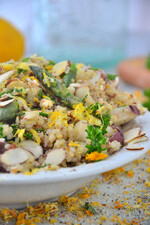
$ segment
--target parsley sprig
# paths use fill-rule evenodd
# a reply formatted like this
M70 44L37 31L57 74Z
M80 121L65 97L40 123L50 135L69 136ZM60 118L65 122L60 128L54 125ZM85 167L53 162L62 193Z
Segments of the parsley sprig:
M101 128L96 126L90 125L88 125L86 130L87 134L88 134L86 138L90 140L91 140L91 144L87 144L86 147L88 148L87 152L88 154L95 151L99 152L99 153L105 150L107 150L105 149L107 148L102 146L106 144L106 140L107 140L105 136L103 134L101 129L99 129Z
M97 118L101 120L101 125L102 123L101 127L102 133L103 135L107 133L107 131L106 130L110 123L111 116L110 115L109 111L108 111L105 113L103 113L102 107L104 107L100 104L96 103L96 104L88 106L87 109L88 110L90 111L91 115L92 115Z
M85 205L82 207L87 210L88 210L92 213L94 214L98 214L94 208L89 202L85 202Z
M106 73L108 80L115 80L116 76L117 77L119 76L115 74L112 74Z

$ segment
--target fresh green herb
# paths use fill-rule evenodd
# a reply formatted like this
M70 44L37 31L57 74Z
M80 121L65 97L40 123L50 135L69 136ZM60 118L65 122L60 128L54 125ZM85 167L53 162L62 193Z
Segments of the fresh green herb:
M98 71L100 69L98 68L90 67L89 69L91 70Z
M148 88L144 90L144 95L150 98L150 88Z
M43 168L47 166L50 166L52 164L47 164L45 163L44 165L40 166L37 167L39 168Z
M103 135L102 131L99 127L95 127L91 125L88 125L87 128L87 130L85 130L87 133L88 134L86 138L90 140L91 140L91 144L89 145L88 143L86 146L88 149L87 153L90 153L96 151L100 153L101 152L107 149L102 147L104 146L102 145L106 144L106 140L107 140L105 136Z
M98 214L94 208L89 202L85 202L85 205L82 207L87 210L88 210L92 213L94 214Z
M3 123L0 123L0 134L0 138L3 138L4 137L3 132L3 127L1 125L3 125Z
M150 112L150 100L147 101L142 104L142 105L148 109Z
M40 112L39 115L44 117L48 117L48 114L46 113Z
M14 135L19 127L19 125L17 124L12 124L11 126L13 129L13 135Z
M43 129L36 129L37 132L43 132L45 130Z
M86 99L88 95L87 93L84 98L82 100L83 106L85 103Z
M5 92L5 91L0 94L0 97L5 94L7 94L13 92L14 89L11 89L9 90Z
M20 120L22 118L20 117L26 114L24 112L19 112L18 114Z
M68 87L71 83L75 82L77 70L76 65L75 63L71 63L70 69L69 73L65 74L64 79L65 86Z
M23 88L19 89L15 88L15 91L19 93L23 92Z
M110 74L106 73L108 80L115 80L116 76L117 77L119 76L115 74Z
M40 89L38 95L40 97L44 96L43 95L42 89Z
M101 129L103 134L106 134L107 132L106 130L110 123L110 121L111 117L109 112L108 110L105 114L101 113L101 107L104 107L100 104L96 103L96 104L91 105L87 107L87 110L90 110L91 115L92 115L101 120L102 126L101 124Z
M48 60L49 62L48 66L49 65L55 65L55 62L51 60Z
M22 62L28 62L30 59L30 57L27 57L23 59Z
M21 68L17 68L18 75L19 74L21 74L21 72L25 72L28 71Z
M149 69L150 69L150 55L149 55L146 60L146 68Z
M29 132L27 132L26 131L25 136L27 140L32 140L33 138L33 134Z
M150 112L150 88L148 88L144 90L144 94L147 98L147 99L142 105L148 109Z

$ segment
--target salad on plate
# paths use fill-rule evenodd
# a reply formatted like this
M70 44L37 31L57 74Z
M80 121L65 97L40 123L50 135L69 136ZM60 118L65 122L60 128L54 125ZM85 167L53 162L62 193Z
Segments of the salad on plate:
M125 146L127 150L141 150L144 148L138 143L147 140L146 133L137 125L128 129L124 129L124 124L130 123L136 117L145 113L146 109L140 105L137 98L133 95L127 92L121 92L118 88L119 79L117 75L106 74L103 70L79 63L75 63L68 60L57 63L36 55L26 58L19 62L13 60L0 64L0 173L23 173L27 175L43 170L55 170L64 167L71 167L86 163L90 163L104 160L111 155L115 153Z

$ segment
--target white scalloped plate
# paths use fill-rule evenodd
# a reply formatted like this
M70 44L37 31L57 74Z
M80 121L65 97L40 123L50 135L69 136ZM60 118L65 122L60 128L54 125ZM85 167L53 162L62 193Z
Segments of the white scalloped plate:
M45 171L39 172L33 175L29 176L21 174L0 174L0 207L20 208L25 207L26 203L35 204L39 202L44 201L50 199L50 200L58 197L61 195L74 192L80 188L84 185L93 180L98 174L117 168L126 164L140 157L150 149L150 130L149 126L150 116L150 112L148 112L143 116L139 116L136 120L137 124L145 131L147 136L149 140L145 142L141 142L140 145L144 147L144 149L139 151L126 151L125 147L115 154L103 161L94 163L80 165L80 166L69 168L63 168L56 171Z

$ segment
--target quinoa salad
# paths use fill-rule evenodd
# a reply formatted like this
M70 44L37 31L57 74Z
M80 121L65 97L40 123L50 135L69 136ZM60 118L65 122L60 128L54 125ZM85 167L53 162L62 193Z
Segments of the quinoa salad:
M79 63L75 63L68 60L57 63L47 59L34 55L19 62L12 60L8 62L0 63L0 173L23 173L27 175L43 170L55 170L64 167L71 167L86 163L90 163L103 160L120 150L124 146L130 151L143 149L139 143L147 140L146 134L138 125L127 130L124 130L124 124L128 123L139 115L143 115L146 111L139 103L137 98L133 95L127 92L121 92L118 88L119 79L117 75L107 74L103 70Z

